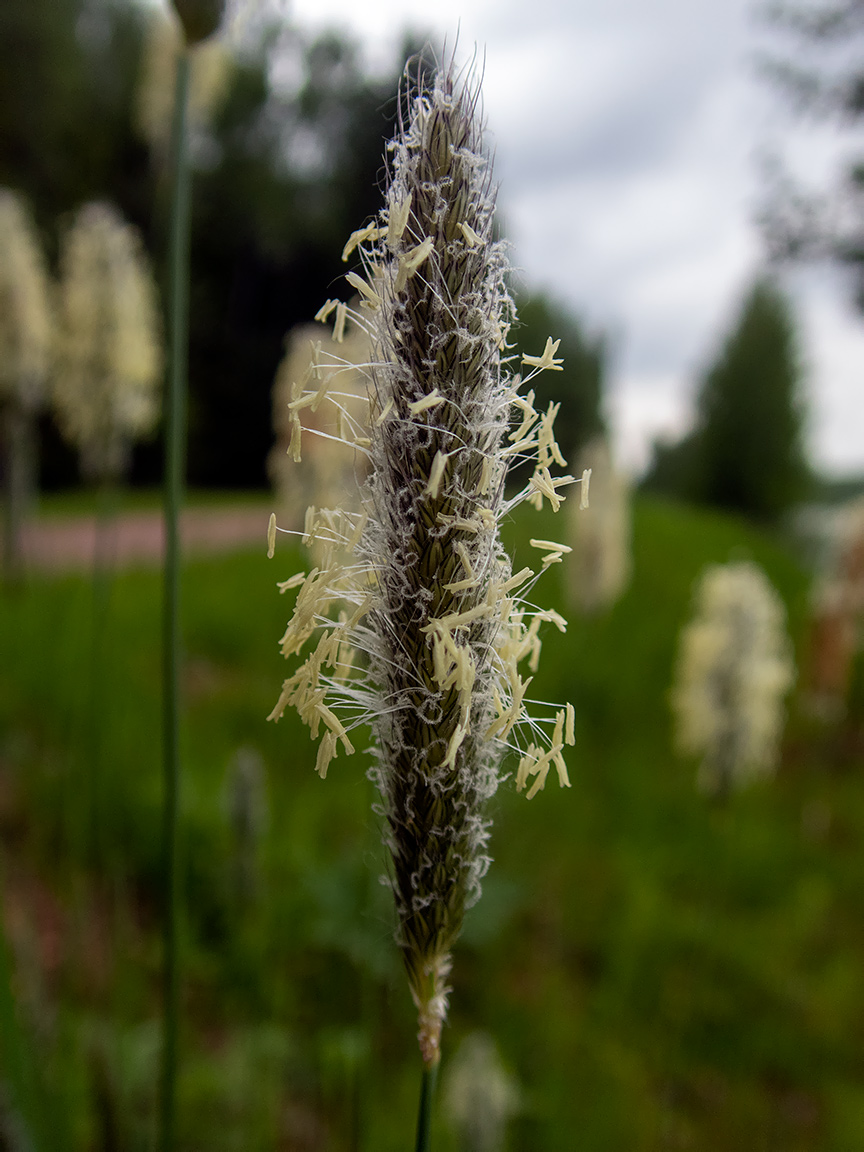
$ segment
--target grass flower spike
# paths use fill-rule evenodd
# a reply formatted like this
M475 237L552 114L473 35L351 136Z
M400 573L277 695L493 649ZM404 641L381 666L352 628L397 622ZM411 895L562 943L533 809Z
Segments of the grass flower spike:
M0 188L0 350L0 402L13 400L27 409L35 410L39 405L48 372L52 337L52 322L49 279L44 256L28 209L22 197L10 189Z
M367 333L356 324L347 322L347 306L331 300L319 313L326 321L334 313L334 335L332 339L317 323L297 326L285 338L285 355L279 367L272 389L275 442L267 461L268 471L276 494L281 520L295 528L302 523L305 510L310 503L320 507L338 507L355 513L361 506L359 478L364 475L365 455L356 461L340 440L340 429L353 419L358 434L367 409L365 368L370 358L370 342ZM331 402L315 404L315 397L301 410L297 390L297 381L311 382L326 361L325 375ZM307 438L302 466L298 469L295 458L300 453L301 415L312 436Z
M281 643L287 657L314 643L305 663L286 681L273 718L292 704L320 740L318 769L322 777L340 748L352 752L351 730L370 723L376 760L372 773L380 791L399 923L398 937L418 1015L420 1047L427 1069L437 1065L453 945L488 865L486 803L499 785L502 756L511 748L520 756L516 786L534 797L552 769L562 785L569 785L562 752L573 731L569 705L536 722L528 717L524 699L539 657L541 623L566 624L557 614L536 609L525 599L537 576L530 567L514 574L499 539L499 521L522 501L558 507L572 478L551 475L563 459L551 431L556 407L537 413L526 380L507 372L506 337L515 315L506 280L509 268L504 244L494 237L494 193L477 115L478 92L444 73L405 108L392 156L385 206L376 221L351 236L345 254L359 253L364 275L349 271L346 279L361 300L351 319L368 331L372 344L365 427L348 421L344 439L370 459L362 512L308 511L305 540L330 544L326 560L281 586L299 589L293 616ZM296 389L295 412L313 395L338 404L338 363ZM507 500L504 485L509 466L528 457L536 462L529 484ZM557 366L551 340L531 373ZM333 309L331 302L318 314L326 323Z
M29 210L23 198L11 189L0 188L0 429L5 507L3 534L3 566L6 579L16 578L21 562L21 528L23 519L36 490L36 444L35 419L42 402L49 368L53 330L50 283L45 260Z
M132 440L151 432L159 415L159 387L162 369L161 329L155 288L146 255L136 230L124 221L112 204L90 203L80 210L65 240L61 255L60 317L54 399L61 430L80 450L83 472L94 479L115 478L124 472Z
M149 19L142 60L142 70L136 98L136 128L162 164L167 160L171 139L174 85L178 57L184 48L185 32L173 10L154 9ZM190 55L190 86L188 115L188 127L196 140L205 132L227 93L232 77L232 59L229 50L219 37L211 37L195 43Z
M568 518L568 527L572 550L567 562L568 572L567 584L571 603L587 615L611 607L622 594L631 576L629 486L625 476L616 469L607 441L601 435L585 445L579 455L579 467L589 470L591 505L587 511L573 507Z
M682 632L676 680L672 701L677 720L678 744L683 752L703 755L698 783L705 791L723 796L731 787L772 772L783 725L783 698L794 680L795 672L790 642L784 630L785 610L780 598L760 568L749 562L710 566L704 573L697 588L695 616Z

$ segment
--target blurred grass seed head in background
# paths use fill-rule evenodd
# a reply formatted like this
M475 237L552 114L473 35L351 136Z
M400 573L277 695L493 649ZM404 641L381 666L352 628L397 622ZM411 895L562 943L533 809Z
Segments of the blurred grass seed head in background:
M218 30L222 20L225 5L223 0L172 0L174 8L180 19L188 46L193 46L213 35Z
M119 476L126 468L132 441L152 431L159 416L159 391L163 360L160 317L151 269L137 230L123 220L116 208L108 203L89 203L80 209L62 243L59 318L53 398L59 426L65 437L79 449L83 474L101 480Z
M52 339L51 287L45 259L28 206L22 196L11 189L0 187L0 401L12 400L32 410L41 402L50 362Z
M178 58L184 47L183 29L171 9L154 11L149 19L143 53L135 109L135 128L161 162L166 162L171 135L174 103L174 88ZM194 142L196 134L208 126L227 94L232 75L232 55L222 38L214 38L194 45L190 55L190 82L187 114L189 130Z
M678 747L685 754L702 754L698 780L701 788L711 794L724 795L730 788L773 773L784 724L783 700L796 676L791 643L785 631L785 606L763 571L751 562L708 566L696 588L694 617L682 632L672 702L676 718Z

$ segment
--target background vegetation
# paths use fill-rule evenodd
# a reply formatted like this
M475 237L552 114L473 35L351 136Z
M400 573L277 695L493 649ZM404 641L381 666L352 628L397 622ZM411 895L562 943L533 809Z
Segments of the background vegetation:
M696 766L672 755L668 694L678 631L689 614L692 583L707 563L749 556L763 566L785 601L804 679L809 576L774 523L809 480L801 454L794 327L781 298L767 285L755 287L703 384L699 425L662 476L634 505L634 580L614 609L585 619L568 610L564 566L550 570L543 599L572 618L566 637L550 629L534 695L577 706L570 792L550 787L528 803L507 783L493 802L495 862L458 948L443 1078L462 1038L480 1028L492 1036L520 1090L507 1148L608 1152L670 1149L850 1152L864 1145L864 872L862 868L864 684L859 667L845 718L831 726L807 717L795 695L777 779L712 806L695 789ZM209 489L195 498L219 507L221 489L244 488L262 517L262 547L186 564L182 829L183 987L179 1135L182 1150L402 1150L409 1146L416 1102L414 1019L393 943L390 895L377 881L386 866L362 752L334 763L326 783L314 775L314 747L295 716L265 724L286 669L276 647L291 607L274 587L309 560L280 541L276 563L264 559L264 466L270 443L270 388L288 328L311 317L342 274L341 245L377 206L383 144L393 122L398 65L382 80L364 74L356 45L332 33L309 40L287 23L254 28L237 63L230 94L197 157L193 246L190 479ZM0 941L0 1148L131 1152L152 1147L159 1039L160 747L160 576L144 566L90 577L37 574L0 600L0 833L5 942ZM84 200L110 197L141 230L158 265L164 263L165 177L130 127L144 29L142 10L119 0L13 0L0 6L0 182L28 193L52 263L65 222ZM568 457L603 426L604 343L553 301L524 294L519 349L539 353L549 333L560 336L568 372L548 376ZM77 464L47 415L42 425L43 511L65 517L92 510L92 497L73 489ZM154 507L162 454L157 441L136 449L128 508ZM527 513L507 528L518 566L528 561L530 536L561 539L561 522ZM435 1148L458 1149L442 1113L436 1117ZM765 435L777 435L776 469L766 469ZM275 57L292 62L288 81L273 70Z
M808 581L784 546L738 520L643 499L636 507L634 583L612 612L547 636L537 697L574 700L578 718L569 792L549 788L528 803L506 784L494 804L493 868L459 947L445 1057L474 1028L490 1031L521 1087L521 1108L510 1129L509 1148L853 1149L864 1136L864 1094L859 1041L864 1021L861 841L864 805L851 758L864 734L855 716L833 736L793 715L779 778L712 808L695 790L695 766L672 756L667 696L678 629L688 614L690 585L705 563L746 553L763 566L787 602L793 634L800 640ZM186 784L183 798L184 1008L180 1105L182 1148L402 1149L410 1139L415 1089L412 1012L392 945L389 894L376 883L384 862L361 755L335 763L325 783L314 774L314 747L294 717L265 725L284 668L275 643L289 612L273 586L305 561L280 547L275 564L256 551L189 564L186 579ZM92 592L88 580L35 579L2 619L0 783L7 914L20 1019L74 1148L146 1148L152 1119L158 997L158 577L142 569L114 578L98 698L87 659ZM255 749L263 763L259 805L268 813L245 842L232 818L232 763L239 748ZM510 531L518 562L531 535L558 529L527 514ZM554 607L565 608L558 571L546 576ZM441 1118L436 1147L456 1147Z

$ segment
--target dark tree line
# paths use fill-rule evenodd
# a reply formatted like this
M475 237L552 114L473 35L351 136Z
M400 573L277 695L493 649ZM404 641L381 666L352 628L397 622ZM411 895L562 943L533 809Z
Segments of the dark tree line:
M189 478L196 485L238 487L266 485L265 460L272 441L270 389L288 329L310 319L327 296L344 294L341 252L346 237L374 213L379 205L386 143L393 132L404 59L415 56L407 83L416 91L418 70L429 70L431 53L420 36L407 35L389 76L372 79L362 67L358 46L342 33L326 32L312 39L282 21L264 28L235 61L230 88L211 126L194 177L190 349ZM133 128L149 8L127 0L5 0L0 5L0 184L21 190L31 202L51 260L56 261L58 234L73 212L86 200L109 199L139 228L164 281L167 203L165 174ZM547 335L561 338L567 373L539 386L565 392L558 435L568 454L599 427L602 350L564 309L539 297L526 300L516 338L520 351L541 351ZM73 452L63 444L49 417L42 427L42 484L49 487L75 483L78 471ZM135 448L132 482L154 483L162 476L159 438ZM275 59L292 61L294 80L288 91L269 83Z
M864 116L864 2L860 0L780 0L767 8L767 20L775 35L775 47L763 62L764 73L797 116L834 122L840 129L856 129ZM774 260L830 259L851 272L857 306L864 311L864 158L859 151L846 157L828 185L814 186L792 176L778 157L770 167L760 218L768 253Z
M656 445L653 463L643 482L643 489L742 513L767 522L774 521L806 494L811 480L803 445L804 415L800 392L800 366L792 313L787 299L769 279L760 280L750 289L732 328L699 385L694 431L673 445Z
M580 448L595 436L607 431L602 407L607 361L606 343L603 336L588 333L581 322L566 307L544 295L527 293L517 298L518 322L510 338L521 354L540 355L548 337L561 341L557 355L563 358L562 372L542 372L533 384L536 395L535 404L538 411L547 409L550 402L561 403L555 426L556 438L567 460L573 463Z
M264 463L271 440L270 389L286 330L311 318L326 295L337 291L344 269L339 258L344 239L377 205L385 142L392 133L403 54L385 79L371 79L362 68L357 45L335 32L308 39L285 24L261 29L260 42L237 59L229 92L210 131L206 160L195 173L191 299L189 476L193 484L229 486L264 485ZM166 202L163 176L132 128L148 9L125 0L6 0L0 7L0 184L21 190L30 199L51 260L56 258L58 233L71 213L87 199L110 199L141 231L159 269L164 267ZM43 424L42 479L49 486L75 482L76 462L48 418ZM268 84L269 67L276 52L292 52L298 62L298 81L288 96ZM153 482L161 476L161 449L156 441L136 449L132 481ZM301 137L321 160L300 170L289 161ZM423 42L406 38L406 56Z

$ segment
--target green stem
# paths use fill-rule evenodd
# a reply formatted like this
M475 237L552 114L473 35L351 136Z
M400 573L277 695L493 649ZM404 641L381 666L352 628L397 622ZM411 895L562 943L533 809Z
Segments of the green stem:
M432 1108L439 1064L437 1060L430 1064L424 1063L418 1117L415 1152L429 1152L430 1146L430 1129Z
M161 1152L172 1152L174 1147L179 990L178 969L178 820L180 769L179 742L180 600L180 571L179 516L184 490L188 335L189 239L190 231L190 177L186 127L189 81L189 55L185 48L178 60L172 146L172 194L170 248L170 358L166 408L165 453L165 531L163 669L164 808L163 844L164 892L163 1025L158 1147Z
M35 489L35 442L32 414L15 398L9 400L0 413L5 452L5 506L3 544L3 570L5 583L11 588L20 582L23 572L22 539L23 521L30 509Z
M106 711L106 688L110 682L107 669L108 651L106 646L116 544L116 518L119 493L116 478L106 476L100 485L95 533L93 580L90 689L87 736L87 785L84 799L87 806L87 823L86 848L95 867L105 871L108 867L104 831L106 814L110 809L110 803L103 793L105 782L102 770L103 743Z

